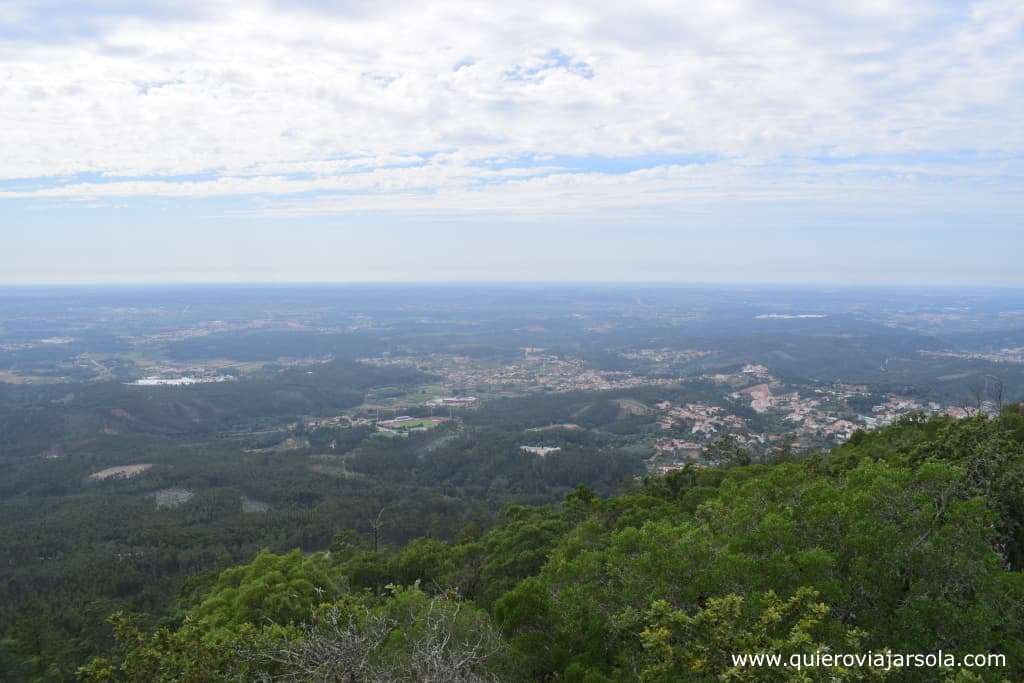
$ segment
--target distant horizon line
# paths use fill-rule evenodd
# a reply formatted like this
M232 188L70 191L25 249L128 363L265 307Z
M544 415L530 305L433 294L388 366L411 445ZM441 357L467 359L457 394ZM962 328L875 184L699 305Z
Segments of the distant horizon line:
M406 280L270 281L249 280L227 281L197 281L155 281L28 282L0 282L0 289L102 289L188 288L201 287L208 288L259 287L263 288L372 287L404 287L431 286L449 287L464 286L516 287L707 287L759 288L895 289L1024 290L1024 283L899 283L874 282L870 283L843 283L820 281L766 282L678 280L420 280Z

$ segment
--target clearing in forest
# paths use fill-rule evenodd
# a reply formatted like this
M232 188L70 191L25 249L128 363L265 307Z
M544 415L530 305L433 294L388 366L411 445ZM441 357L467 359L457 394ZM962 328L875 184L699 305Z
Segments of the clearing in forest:
M131 465L119 466L107 468L89 475L88 478L92 480L104 480L117 477L128 478L135 476L151 468L153 464L137 464Z

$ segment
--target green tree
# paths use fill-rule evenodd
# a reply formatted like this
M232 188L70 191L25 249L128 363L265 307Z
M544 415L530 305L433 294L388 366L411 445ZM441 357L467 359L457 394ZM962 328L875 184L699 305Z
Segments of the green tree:
M338 588L330 575L325 561L320 556L306 557L296 550L283 556L265 551L259 553L251 563L226 570L221 574L210 593L194 611L192 615L198 627L210 633L232 631L246 624L261 626L273 624L285 625L299 622L307 618L318 604L329 601L337 594Z
M813 655L818 652L854 653L862 650L862 634L836 620L812 589L803 588L786 600L771 592L745 597L733 594L708 600L704 606L691 613L673 607L665 600L655 601L646 614L646 626L641 635L644 651L641 659L639 679L652 682L687 681L831 681L882 680L884 672L836 667L824 667L802 671L783 667L765 668L736 665L732 656L763 653L780 655L787 663L793 655Z

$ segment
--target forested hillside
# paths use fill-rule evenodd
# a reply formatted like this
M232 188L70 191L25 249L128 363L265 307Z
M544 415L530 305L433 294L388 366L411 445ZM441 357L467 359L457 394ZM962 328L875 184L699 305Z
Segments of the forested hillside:
M224 571L216 580L183 593L174 611L154 630L127 612L112 616L118 643L111 654L93 659L80 674L87 681L332 680L344 681L427 680L703 681L830 680L1022 680L1024 668L1024 415L1013 405L995 419L908 418L878 433L861 433L831 452L765 464L715 468L692 468L640 480L619 495L604 500L581 486L558 506L508 508L499 523L484 533L469 525L453 543L423 537L391 552L374 547L370 538L351 531L337 535L327 553L259 554L251 563ZM888 671L868 668L764 669L734 667L731 655L746 653L885 652L1001 653L1007 666L973 670L910 668ZM20 663L7 656L8 677Z

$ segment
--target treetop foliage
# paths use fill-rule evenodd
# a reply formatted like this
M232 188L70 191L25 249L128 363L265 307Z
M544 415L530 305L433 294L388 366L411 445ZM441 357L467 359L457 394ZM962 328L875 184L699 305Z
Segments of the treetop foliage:
M433 680L698 681L1019 680L1024 674L1024 579L1022 559L1024 416L1010 408L1001 417L959 420L910 418L875 434L859 434L842 447L798 461L716 468L688 467L665 476L640 479L618 496L602 499L581 486L560 506L508 508L499 523L482 534L471 529L451 543L422 538L394 551L373 550L357 533L339 535L330 552L312 555L260 553L250 564L224 571L203 599L178 621L149 632L129 630L119 616L119 649L113 657L95 659L81 674L87 680L242 680ZM1001 653L1007 656L1007 668L969 671L824 668L799 672L735 667L730 655L746 653L881 652Z

